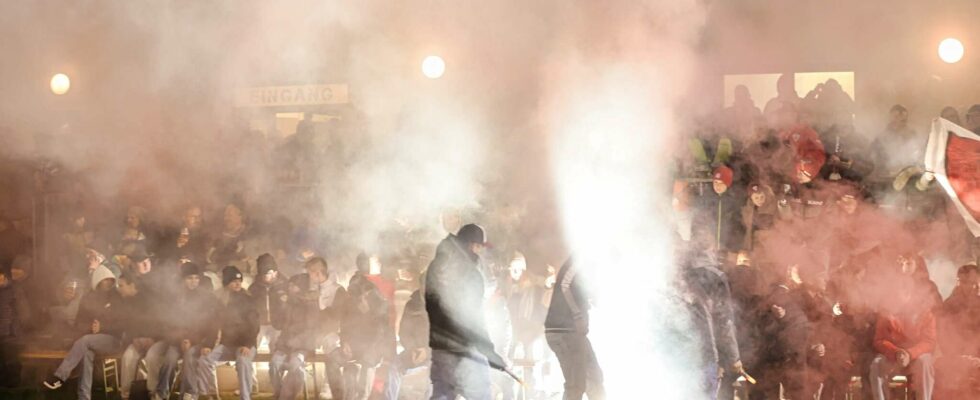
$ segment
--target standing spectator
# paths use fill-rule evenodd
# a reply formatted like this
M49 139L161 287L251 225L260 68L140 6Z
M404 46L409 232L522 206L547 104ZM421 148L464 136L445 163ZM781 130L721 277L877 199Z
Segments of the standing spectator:
M557 279L545 323L545 333L548 344L558 359L565 380L563 400L581 400L586 393L590 400L601 400L605 398L603 375L588 337L589 329L589 314L590 302L583 283L578 277L579 271L571 258L558 271Z
M207 356L200 359L200 372L206 385L208 394L217 395L217 378L215 369L219 361L235 361L240 395L243 400L250 400L254 381L254 367L252 362L256 352L256 340L259 329L258 311L256 310L254 302L242 287L243 275L239 269L233 266L227 266L222 271L223 294L219 298L220 304L218 314L214 317L220 322L220 341Z
M946 106L941 110L940 117L945 119L957 125L962 125L962 123L958 112L955 107L950 106Z
M160 373L158 388L148 388L156 391L160 398L167 399L169 395L179 359L183 359L182 376L179 389L185 399L196 399L198 395L206 393L208 387L202 378L207 379L203 365L215 346L219 328L214 318L218 311L218 303L211 288L201 286L203 272L197 264L189 262L181 265L181 286L174 291L173 311L167 315L168 326L166 333L169 343L165 363Z
M801 99L796 91L795 84L795 77L793 73L785 73L780 76L777 81L777 96L766 103L763 112L771 127L778 127L780 124L778 114L782 111L791 109L796 110L800 107Z
M545 344L543 340L543 324L547 310L545 304L546 290L543 283L543 279L528 272L526 257L517 251L509 264L508 276L500 285L501 294L506 298L507 306L510 313L509 318L513 326L513 344L507 352L507 356L511 359L520 358L526 360L542 361L543 354L538 354ZM531 391L536 388L537 375L543 371L536 365L529 376L525 376L525 382Z
M0 388L13 388L19 385L21 368L19 357L20 350L23 346L23 328L30 314L26 299L23 293L10 277L11 273L7 260L0 259Z
M916 285L910 277L899 276L896 283L894 301L886 302L876 324L874 340L874 348L877 353L871 365L870 376L872 395L875 400L884 400L888 398L886 394L891 377L897 374L911 375L910 380L919 399L932 400L934 381L934 354L936 346L936 321L934 315L915 289Z
M429 344L432 349L431 379L433 386L433 400L451 400L458 394L472 400L487 400L491 398L491 388L489 366L505 369L504 361L495 352L486 326L483 304L485 284L480 268L480 256L487 244L485 231L479 225L469 224L460 228L456 235L450 235L439 244L436 254L427 271L425 285L425 303L430 323L430 335Z
M763 115L754 102L748 89L745 85L737 85L734 89L734 100L732 105L724 110L725 116L725 121L731 129L734 129L737 133L736 137L743 140L747 139L753 135L754 123Z
M765 242L767 231L772 229L777 219L777 209L775 195L772 189L768 186L758 183L749 184L749 197L745 203L741 210L741 221L743 225L744 238L741 249L751 252L757 250L760 244Z
M964 123L963 127L975 133L980 134L980 104L973 104L969 109L966 114Z
M744 238L743 224L741 220L741 211L744 204L744 198L737 188L732 187L734 180L734 173L732 169L723 165L716 168L712 176L712 192L698 198L693 223L696 229L703 229L711 232L711 241L710 246L716 249L724 256L735 253L741 250Z
M83 329L83 336L74 342L67 355L53 375L43 382L44 386L52 391L61 388L77 365L82 367L77 392L78 399L90 400L95 355L114 354L120 350L122 327L118 322L122 319L117 310L124 300L115 289L116 278L106 267L100 266L92 273L91 290L82 301L76 324Z
M927 138L919 135L908 125L908 111L904 106L896 104L890 109L890 120L885 129L872 143L874 171L871 177L881 190L886 187L907 167L921 165Z

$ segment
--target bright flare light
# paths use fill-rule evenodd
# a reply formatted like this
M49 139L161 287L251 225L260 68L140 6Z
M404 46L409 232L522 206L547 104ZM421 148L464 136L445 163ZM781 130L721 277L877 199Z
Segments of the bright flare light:
M951 64L959 62L964 57L964 46L960 41L954 38L946 38L939 44L938 51L939 57L945 62Z
M50 85L51 92L57 95L62 95L68 92L70 88L70 80L68 76L62 73L58 73L51 78Z
M425 58L422 63L422 71L425 76L431 79L435 79L440 78L444 74L446 65L444 61L441 57L432 55Z

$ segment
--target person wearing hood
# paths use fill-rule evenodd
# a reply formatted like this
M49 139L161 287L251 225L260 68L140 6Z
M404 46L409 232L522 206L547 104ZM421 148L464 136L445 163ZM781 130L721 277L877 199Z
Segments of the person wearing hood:
M301 391L305 374L304 367L306 360L314 356L318 344L323 344L324 352L328 356L325 365L331 399L345 399L345 388L341 368L345 360L338 347L340 327L344 311L347 307L347 300L346 290L330 277L326 260L315 256L306 262L306 273L295 275L289 281L285 323L270 365L270 369L275 368L278 374L272 382L275 397L279 399L294 399Z
M78 399L90 400L93 375L94 359L98 355L116 354L121 348L121 336L123 332L122 315L117 311L122 303L127 300L122 297L131 293L121 293L116 290L116 278L108 268L99 265L92 273L91 290L82 300L76 325L84 332L82 336L75 341L65 358L51 377L42 382L47 389L54 390L61 388L77 366L82 366L77 393Z
M108 246L100 239L96 239L85 248L86 268L84 273L78 275L82 280L87 281L91 279L95 270L100 266L104 266L116 277L121 276L121 268L110 260ZM85 288L86 292L89 289Z
M10 266L6 260L0 259L0 388L13 388L19 385L21 365L19 359L19 353L23 345L23 330L29 316L29 310L26 299L23 293L11 277Z
M460 228L456 235L449 235L438 245L435 257L429 265L425 280L425 303L430 325L429 344L432 350L431 380L433 387L433 400L453 399L459 394L470 400L487 400L491 398L491 387L489 366L499 369L506 369L505 361L496 354L485 323L484 306L485 281L480 269L481 255L487 245L486 234L483 228L475 224L469 224Z
M208 395L217 395L217 380L216 369L218 361L235 361L241 399L250 400L254 381L254 367L252 362L256 353L256 340L259 330L259 314L254 301L242 287L244 275L237 267L227 266L222 271L222 281L224 288L219 296L219 310L215 318L220 326L220 341L207 355L200 358L200 372L202 377L207 377L204 381Z
M154 390L161 399L168 399L179 359L183 360L183 371L179 389L185 399L195 399L208 388L202 379L202 360L211 353L218 336L218 328L214 317L217 313L218 303L210 287L202 285L203 271L198 265L190 262L181 265L181 284L173 294L172 312L168 314L167 340L169 344L157 387L149 390Z

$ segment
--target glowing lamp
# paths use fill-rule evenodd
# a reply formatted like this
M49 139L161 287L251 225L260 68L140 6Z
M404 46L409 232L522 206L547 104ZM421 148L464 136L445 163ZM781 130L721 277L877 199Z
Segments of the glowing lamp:
M445 70L445 62L441 57L432 55L425 58L422 63L422 71L425 76L431 79L435 79L439 78L444 74Z
M62 73L58 73L51 78L50 85L51 92L57 95L62 95L68 92L71 84L68 76Z
M954 38L946 38L939 44L938 51L939 57L945 62L951 64L959 62L963 58L964 52L964 46L960 41Z

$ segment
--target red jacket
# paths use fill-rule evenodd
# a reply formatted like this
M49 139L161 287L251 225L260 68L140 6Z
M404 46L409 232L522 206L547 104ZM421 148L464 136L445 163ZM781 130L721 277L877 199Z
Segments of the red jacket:
M892 315L881 315L877 320L873 345L876 351L894 361L897 353L900 349L905 349L913 361L923 354L934 352L936 345L936 320L931 311L923 311L914 322Z

